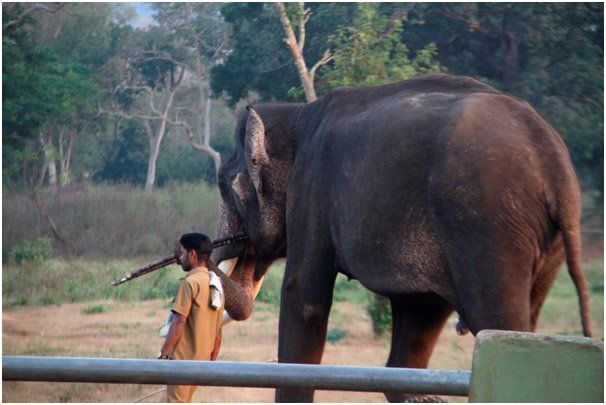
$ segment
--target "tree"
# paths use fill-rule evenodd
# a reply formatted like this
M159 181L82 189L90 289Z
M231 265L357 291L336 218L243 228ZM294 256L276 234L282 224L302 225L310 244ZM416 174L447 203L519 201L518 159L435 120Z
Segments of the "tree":
M407 9L410 22L403 33L412 49L419 49L434 41L440 51L437 56L440 63L452 72L474 76L516 96L529 100L562 135L568 146L578 172L586 184L603 194L603 3L440 3L426 4L417 3ZM398 4L392 7L404 7Z
M228 54L229 48L229 42L228 29L219 12L220 5L209 3L158 3L153 6L157 10L156 20L166 29L172 32L183 44L187 53L187 64L193 76L190 82L197 89L197 109L189 112L189 122L198 121L199 126L197 130L185 121L182 114L178 124L185 132L191 147L211 157L214 163L216 176L221 166L221 154L211 146L211 97L210 93L208 71ZM196 136L194 132L198 132L202 136ZM182 112L188 109L183 107Z
M35 178L40 179L47 173L50 185L55 188L59 177L64 185L70 180L70 165L72 158L72 147L76 136L85 126L81 123L91 118L94 107L97 88L92 76L93 65L81 50L95 48L97 55L103 55L105 51L103 44L112 10L109 4L86 8L76 4L42 5L35 4L25 9L19 4L8 11L19 16L3 24L9 28L4 31L3 40L6 46L5 63L3 70L3 84L5 99L3 130L9 135L3 145L13 149L32 149L34 153L18 153L14 156L21 159L44 156L36 162L24 163L23 167L40 164L44 172ZM90 36L73 35L85 25ZM40 147L44 153L35 153ZM39 180L29 180L31 185ZM47 10L43 14L35 10ZM12 177L16 173L8 172Z
M314 79L316 70L321 66L329 62L332 58L329 49L325 51L321 59L314 64L311 69L308 70L303 54L305 43L306 30L305 27L311 13L310 9L305 9L303 1L298 3L297 15L298 19L296 24L299 33L298 38L296 37L284 3L278 2L276 5L282 27L286 36L284 40L294 60L297 70L305 95L307 102L314 102L317 98L314 86Z
M3 83L5 106L3 110L3 130L10 136L2 140L4 145L19 153L11 153L9 159L30 159L21 165L23 174L22 184L36 184L46 173L51 188L56 188L57 184L65 185L70 181L73 156L73 146L79 136L90 133L95 121L94 115L98 90L93 74L112 51L111 31L114 25L116 7L109 4L86 5L71 3L58 5L36 4L29 6L18 4L8 10L8 14L19 15L13 19L5 17L4 25L11 27L3 32L3 41L6 45L4 54ZM33 165L45 170L40 176L28 176L32 171L24 169ZM16 184L17 173L10 171L3 178L11 177L9 184ZM25 153L25 149L31 149L31 153Z
M106 77L105 87L109 94L108 100L109 108L99 107L99 113L121 118L140 120L143 125L148 138L150 150L145 188L148 192L153 190L156 178L156 165L162 141L166 133L168 125L178 125L178 121L174 117L175 96L183 84L187 67L183 61L176 59L182 57L172 43L170 34L154 26L146 32L138 32L128 54L123 53L113 58L104 68Z
M329 42L333 50L334 60L322 70L323 85L325 89L346 86L356 87L376 85L396 81L409 79L415 75L441 71L442 67L436 61L437 50L435 44L430 44L416 52L415 56L409 56L410 52L402 39L403 28L405 17L394 15L390 18L380 13L378 3L359 3L357 7L357 14L351 26L340 28L337 33L329 37Z
M237 102L250 96L261 100L302 101L304 93L301 89L301 83L292 56L283 43L284 32L273 4L257 3L227 3L220 10L226 22L230 25L233 44L231 51L211 72L211 85L214 95L218 96L225 92L228 97L228 104L233 107ZM317 61L321 59L327 48L326 38L341 25L347 25L352 19L355 9L350 3L310 3L309 8L313 16L305 23L305 46L302 52L305 60Z

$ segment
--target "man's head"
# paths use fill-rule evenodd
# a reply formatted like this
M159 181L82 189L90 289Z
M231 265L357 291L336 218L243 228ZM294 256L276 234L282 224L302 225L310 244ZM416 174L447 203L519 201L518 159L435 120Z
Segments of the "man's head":
M200 266L205 266L206 262L212 251L212 242L206 235L199 233L189 233L181 236L180 241L179 263L181 264L183 270L187 272L193 268Z

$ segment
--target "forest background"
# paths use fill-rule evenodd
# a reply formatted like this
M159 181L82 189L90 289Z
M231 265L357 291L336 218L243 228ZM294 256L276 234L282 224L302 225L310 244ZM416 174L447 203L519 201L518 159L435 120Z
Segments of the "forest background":
M308 101L337 87L378 85L436 71L469 75L533 104L564 138L582 185L584 209L583 214L584 259L592 264L592 291L603 294L603 3L289 3L283 8L274 3L152 3L153 21L144 27L134 27L137 15L134 3L3 3L2 149L3 223L2 231L3 303L6 307L106 299L141 299L170 297L174 293L178 274L149 276L149 280L120 290L109 287L107 283L148 258L166 254L180 233L193 230L215 235L218 200L216 169L231 155L236 117L243 106L256 101ZM265 290L266 300L278 299L279 283Z

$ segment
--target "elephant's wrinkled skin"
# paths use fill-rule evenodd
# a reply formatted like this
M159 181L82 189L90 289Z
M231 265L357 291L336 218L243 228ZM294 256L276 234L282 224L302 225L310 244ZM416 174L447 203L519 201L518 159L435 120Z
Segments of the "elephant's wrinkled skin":
M273 260L287 256L282 289L279 334L279 362L320 363L323 351L335 277L338 271L358 280L368 289L391 299L393 313L393 334L388 366L425 368L437 338L448 316L455 310L472 333L485 329L534 331L541 306L565 256L580 299L584 333L590 335L587 289L580 268L580 193L569 155L560 137L529 104L469 78L438 74L415 78L407 81L371 88L339 89L310 104L258 104L243 111L237 131L237 150L221 170L219 181L223 203L218 237L245 230L251 241L215 252L215 261L237 256L256 263L254 278L258 281ZM277 401L312 401L313 390L276 390ZM408 399L398 393L385 393L390 401Z

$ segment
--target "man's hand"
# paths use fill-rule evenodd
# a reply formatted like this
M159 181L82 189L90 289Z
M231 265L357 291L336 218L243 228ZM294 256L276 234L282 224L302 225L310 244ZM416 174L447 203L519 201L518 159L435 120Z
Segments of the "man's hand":
M184 331L187 318L177 313L173 312L174 316L168 333L163 346L161 350L161 354L159 359L169 359L173 349L176 344L181 337Z

